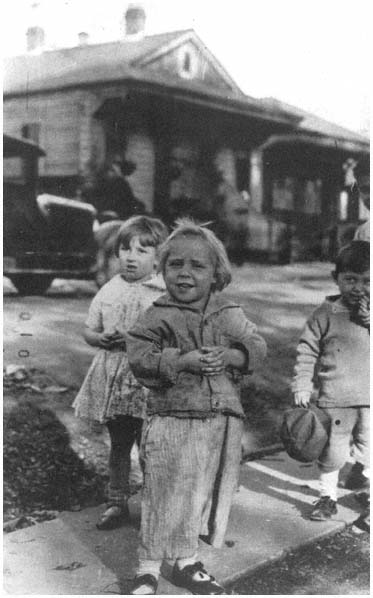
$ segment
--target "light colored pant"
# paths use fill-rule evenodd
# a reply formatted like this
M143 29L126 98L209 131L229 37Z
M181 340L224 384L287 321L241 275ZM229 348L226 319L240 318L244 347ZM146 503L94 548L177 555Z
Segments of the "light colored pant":
M363 464L365 467L369 467L370 457L370 407L347 407L345 408L329 408L324 410L330 415L331 423L328 443L319 459L319 465L321 470L328 471L340 470L351 455L355 461Z
M220 547L223 542L233 495L236 491L240 465L243 421L236 417L219 414L215 417L203 419L152 416L145 426L141 450L144 467L144 483L142 499L141 529L139 555L140 559L173 559L190 557L197 552L199 536L205 534L212 545Z

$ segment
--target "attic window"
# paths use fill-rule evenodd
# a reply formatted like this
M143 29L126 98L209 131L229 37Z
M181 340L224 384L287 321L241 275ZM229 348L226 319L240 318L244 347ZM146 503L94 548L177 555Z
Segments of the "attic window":
M189 73L190 73L191 67L191 58L189 52L187 52L184 54L183 63L183 71Z
M181 76L185 78L190 78L194 77L196 69L197 64L196 63L196 57L194 53L189 49L184 49L180 52L179 57L179 71Z

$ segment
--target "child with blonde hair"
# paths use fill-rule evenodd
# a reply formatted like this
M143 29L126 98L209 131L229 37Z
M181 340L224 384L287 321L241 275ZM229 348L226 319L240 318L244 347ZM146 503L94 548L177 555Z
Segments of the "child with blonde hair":
M184 219L167 239L161 250L159 268L163 274L168 293L159 298L131 330L128 337L129 363L137 379L150 389L147 405L147 423L143 432L142 449L144 476L139 564L131 594L156 594L162 559L175 560L172 582L197 594L224 594L224 589L206 570L198 558L198 542L201 535L214 546L220 547L223 542L233 495L237 487L241 455L241 440L244 414L239 397L239 382L243 373L251 373L265 355L265 342L257 332L255 325L247 319L241 307L218 294L230 283L231 275L227 254L222 244L211 231Z

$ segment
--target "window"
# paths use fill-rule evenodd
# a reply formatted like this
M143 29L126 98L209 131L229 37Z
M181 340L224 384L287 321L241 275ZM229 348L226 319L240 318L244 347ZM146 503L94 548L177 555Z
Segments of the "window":
M307 214L321 214L322 185L321 179L315 180L306 180L304 184L302 197L303 203L301 211Z
M179 72L182 77L187 78L191 78L196 75L197 63L197 56L193 50L190 46L189 48L182 48L179 53Z
M188 51L184 54L183 65L183 71L187 73L190 73L191 69L191 57Z
M272 191L273 209L282 210L294 210L294 204L295 182L292 177L284 177L286 178L274 180L273 183Z

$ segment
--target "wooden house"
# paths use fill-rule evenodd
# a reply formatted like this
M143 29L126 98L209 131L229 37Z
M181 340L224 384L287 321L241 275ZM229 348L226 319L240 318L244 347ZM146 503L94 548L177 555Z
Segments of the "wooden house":
M144 15L142 9L131 7L126 14L126 34L122 40L103 44L90 45L84 36L80 45L66 49L38 51L32 42L30 53L8 59L5 67L4 90L4 129L7 133L31 138L45 148L46 156L40 160L40 191L73 197L82 183L92 181L100 170L116 156L135 162L136 170L127 178L135 195L153 212L168 220L177 202L190 201L207 214L214 208L219 180L238 192L247 191L251 198L249 209L249 249L276 254L276 230L287 238L290 225L295 225L303 236L304 223L301 218L292 218L291 213L310 215L310 205L317 205L317 220L308 221L323 231L325 212L333 219L335 199L341 188L342 166L347 157L365 158L369 151L369 142L348 131L351 139L336 143L335 131L317 131L314 126L304 128L305 115L297 110L274 101L255 99L244 94L192 29L148 36L143 35ZM283 206L291 185L290 179L303 181L293 199ZM245 200L237 194L234 210L245 214ZM301 201L302 192L308 198Z

